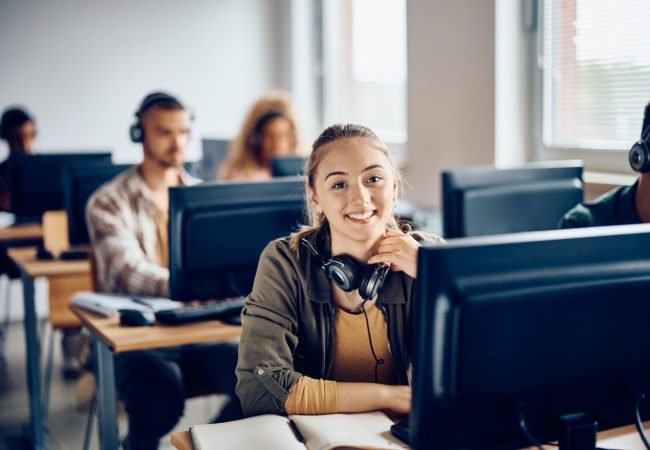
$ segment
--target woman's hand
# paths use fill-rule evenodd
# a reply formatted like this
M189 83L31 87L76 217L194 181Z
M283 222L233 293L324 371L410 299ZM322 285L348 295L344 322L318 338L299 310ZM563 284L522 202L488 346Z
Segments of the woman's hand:
M394 386L384 386L387 391L387 396L388 406L386 409L394 413L401 415L409 414L411 410L412 388L409 386L398 385Z
M420 245L414 238L409 235L396 230L389 230L380 241L378 246L377 253L368 260L368 264L385 263L390 263L392 271L401 271L413 278L416 278L417 272L417 256Z

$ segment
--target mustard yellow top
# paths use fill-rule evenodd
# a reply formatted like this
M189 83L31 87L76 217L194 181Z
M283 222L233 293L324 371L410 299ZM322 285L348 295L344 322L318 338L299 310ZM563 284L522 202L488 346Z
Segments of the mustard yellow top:
M347 382L375 382L375 369L376 363L371 350L364 314L351 314L339 308L336 318L333 336L333 360L330 375L334 381L318 379L303 376L291 388L285 404L286 414L326 414L338 412L338 403L336 381ZM397 378L387 339L387 326L384 316L377 307L373 306L367 309L368 321L375 353L378 359L383 359L384 363L377 367L377 382L383 384L396 384Z

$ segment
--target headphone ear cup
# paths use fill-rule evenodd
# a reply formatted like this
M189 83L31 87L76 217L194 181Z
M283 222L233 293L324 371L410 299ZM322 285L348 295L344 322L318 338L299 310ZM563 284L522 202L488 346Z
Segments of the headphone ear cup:
M629 162L632 169L638 172L645 173L650 171L650 150L646 142L642 139L633 145L629 152Z
M353 259L345 255L339 255L323 263L323 267L326 271L327 277L331 280L345 292L350 292L358 288L358 265Z
M137 122L131 126L129 130L129 134L132 142L137 143L139 143L143 141L143 132L142 127L141 127L139 122Z
M361 297L365 300L370 300L374 298L382 288L386 277L390 269L390 266L385 264L376 264L366 267L360 280L358 290Z

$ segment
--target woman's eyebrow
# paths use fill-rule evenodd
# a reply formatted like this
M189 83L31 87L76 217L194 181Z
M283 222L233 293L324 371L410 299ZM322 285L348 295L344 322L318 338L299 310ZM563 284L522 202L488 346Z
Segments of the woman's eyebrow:
M324 180L327 180L330 176L341 175L347 175L347 173L342 171L334 171L329 173L328 173Z
M328 173L324 180L327 180L330 176L341 175L348 175L348 173L343 171L334 171L329 173ZM373 164L363 169L362 172L366 172L377 168L381 168L384 169L384 167L380 164Z

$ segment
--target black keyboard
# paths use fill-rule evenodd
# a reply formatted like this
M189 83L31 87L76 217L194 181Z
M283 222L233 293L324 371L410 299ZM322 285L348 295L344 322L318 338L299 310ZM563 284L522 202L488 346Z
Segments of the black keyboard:
M400 440L407 444L410 444L410 426L408 420L404 420L396 423L391 426L390 430L391 434Z
M83 260L88 259L89 255L89 251L85 249L70 249L62 251L59 255L60 260Z
M215 319L224 321L231 324L239 323L239 314L244 305L244 296L239 298L225 299L220 301L208 302L184 306L180 308L159 311L155 313L156 320L162 323L169 324L182 324Z

